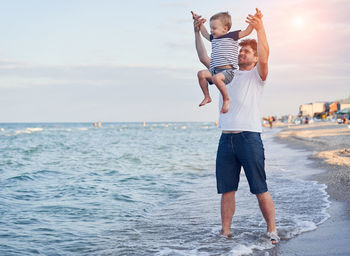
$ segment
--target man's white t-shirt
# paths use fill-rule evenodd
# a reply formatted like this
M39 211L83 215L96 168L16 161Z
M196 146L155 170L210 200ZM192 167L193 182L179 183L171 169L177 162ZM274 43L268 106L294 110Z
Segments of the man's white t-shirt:
M234 78L230 83L226 85L227 90L230 101L230 107L228 112L224 114L220 112L219 121L219 129L227 131L245 131L262 132L261 115L261 107L263 90L265 82L261 78L256 67L255 66L252 70L248 71L236 70ZM221 110L223 99L220 93L219 108Z

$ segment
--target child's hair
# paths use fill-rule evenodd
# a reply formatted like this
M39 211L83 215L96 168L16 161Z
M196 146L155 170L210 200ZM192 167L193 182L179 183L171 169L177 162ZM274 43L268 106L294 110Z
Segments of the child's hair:
M229 31L232 25L231 17L229 13L227 12L221 12L219 13L218 13L214 15L210 18L210 21L215 20L219 20L221 21L223 25L228 27L228 29Z
M257 51L257 41L254 39L244 39L246 40L242 40L239 44L239 46L243 47L246 46L250 46L254 52L254 55L257 56L258 56Z

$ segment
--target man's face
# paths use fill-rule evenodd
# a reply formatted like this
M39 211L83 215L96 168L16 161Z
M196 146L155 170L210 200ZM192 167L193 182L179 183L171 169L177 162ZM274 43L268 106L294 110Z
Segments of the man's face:
M250 46L243 46L240 50L238 58L238 65L241 67L245 67L250 66L254 63L254 67L257 62L259 57L255 56L254 51Z

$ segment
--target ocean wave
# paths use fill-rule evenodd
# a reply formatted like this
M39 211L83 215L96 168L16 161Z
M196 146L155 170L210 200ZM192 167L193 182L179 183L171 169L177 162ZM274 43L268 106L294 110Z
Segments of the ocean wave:
M118 160L121 160L130 162L135 164L137 163L141 163L141 159L138 157L132 154L128 153L125 153L123 154L119 157L115 158Z
M131 196L120 194L114 194L113 197L113 199L117 201L128 202L134 202L134 201Z
M37 145L32 147L31 147L27 149L24 149L23 152L25 155L30 155L34 153L39 152L43 149L43 145Z
M203 245L198 248L191 248L191 242L189 242L188 249L181 248L175 248L179 246L173 246L174 248L170 247L161 248L155 255L160 256L168 256L172 255L187 256L211 256L215 255L219 256L232 256L232 255L236 256L251 255L254 251L259 250L266 250L270 249L274 247L270 241L267 237L262 238L257 242L253 244L245 244L242 242L232 241L232 239L228 239L222 236L222 241L219 240L215 242L220 245L221 243L224 247L229 241L233 245L229 251L225 250L219 250L212 246L207 245L203 246ZM232 238L236 240L236 237Z
M31 181L35 180L31 177L27 175L17 175L19 176L15 176L8 178L7 177L7 181L12 181L10 182L15 181Z
M279 228L279 235L281 238L282 239L290 239L305 232L311 231L317 229L317 224L311 221L300 221L296 220L294 226L289 227L285 227Z
M253 253L255 249L256 250L265 250L270 249L274 247L271 243L269 239L266 236L266 238L256 244L247 245L241 244L238 245L233 248L227 255L233 255L238 256L249 255Z
M52 170L48 170L44 169L44 170L35 171L31 174L36 177L41 177L45 178L49 176L52 176L57 177L57 175L61 174L61 172Z
M78 244L97 254L122 255L125 251L130 255L140 256L145 254L158 255L247 255L271 248L271 243L265 234L266 224L259 210L255 196L251 195L243 172L238 194L237 210L232 227L233 239L228 239L220 236L220 196L216 194L215 171L215 157L219 132L212 123L169 123L168 129L163 123L142 125L130 123L126 125L105 126L101 129L83 128L84 124L68 124L64 127L44 126L35 130L23 128L37 124L14 125L0 133L3 144L0 174L3 178L1 184L6 190L0 201L4 214L11 213L16 218L32 216L41 220L42 224L33 226L8 222L0 235L2 244L13 246L14 255L35 255L30 251L34 246L44 255L47 248L47 232L56 237L58 241L69 241L69 246L52 245L55 254L72 255L73 246ZM274 148L270 138L265 135L268 162L269 188L276 206L276 223L282 239L288 239L315 228L329 217L327 210L329 203L325 185L297 179L295 173L309 173L302 153L296 155L282 147ZM14 130L32 135L7 138L4 134L14 134ZM23 230L31 236L18 240L12 238L22 235ZM0 247L3 254L11 254L10 250ZM74 236L57 229L68 231L74 229ZM4 237L9 231L13 232L12 237ZM17 202L16 197L29 201ZM37 152L30 156L24 151ZM52 230L52 223L60 223ZM85 131L79 132L80 127ZM113 236L109 235L114 230Z
M44 130L43 128L38 127L36 128L27 128L23 130L15 130L14 133L15 135L24 134L30 134L36 132L40 132Z

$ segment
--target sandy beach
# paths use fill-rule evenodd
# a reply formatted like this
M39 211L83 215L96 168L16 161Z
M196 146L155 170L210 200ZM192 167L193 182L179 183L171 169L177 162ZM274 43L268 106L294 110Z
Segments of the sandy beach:
M276 135L275 140L292 148L310 151L309 159L313 160L311 166L322 171L320 174L307 176L307 178L327 185L327 191L331 205L328 211L330 218L315 230L301 234L297 237L287 241L282 241L275 249L270 251L270 255L339 255L350 255L350 183L350 126L329 122L321 122L305 125L294 125L282 127L281 132Z

